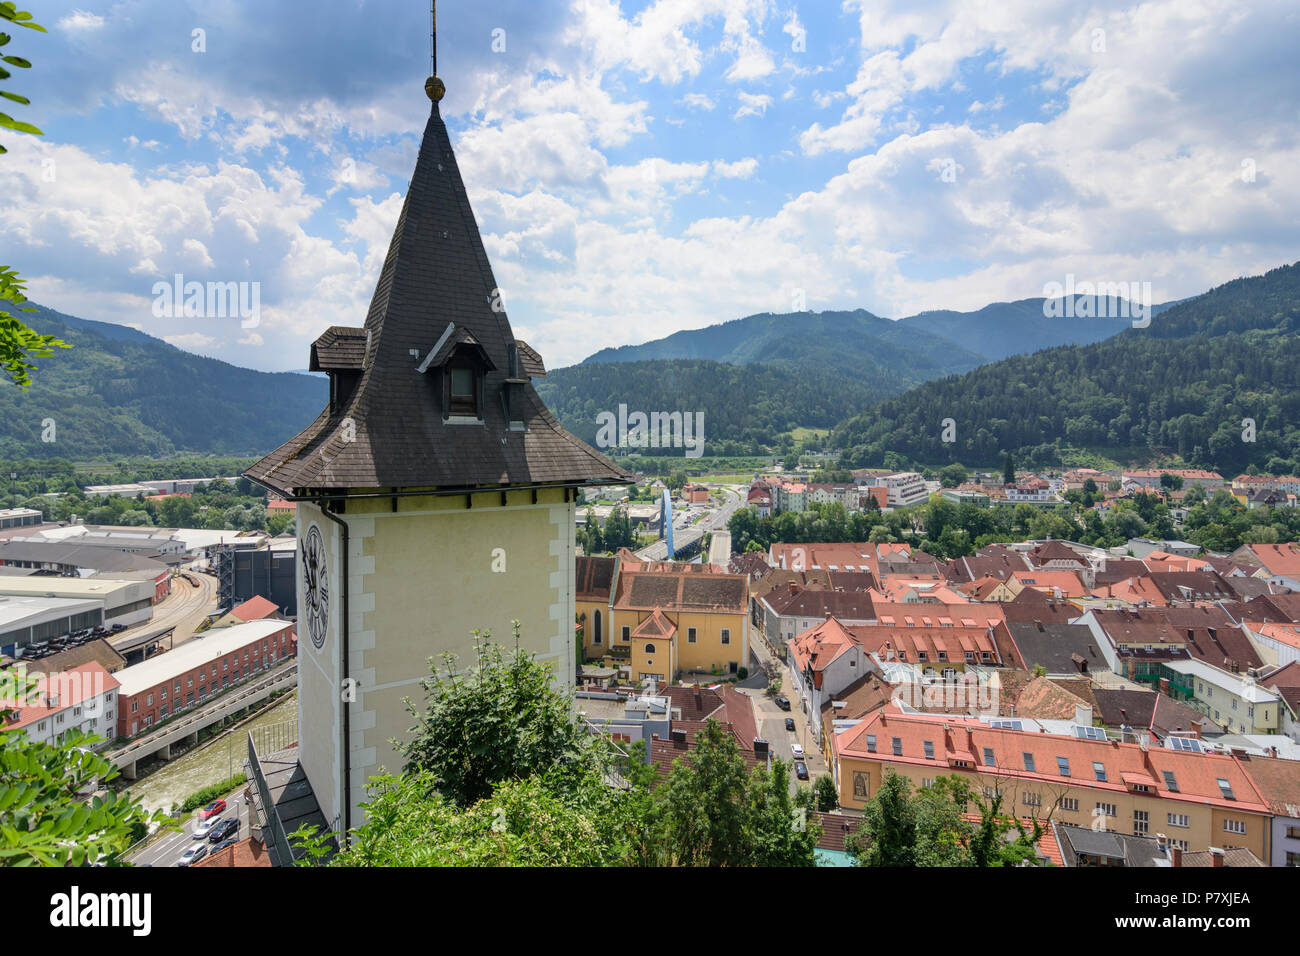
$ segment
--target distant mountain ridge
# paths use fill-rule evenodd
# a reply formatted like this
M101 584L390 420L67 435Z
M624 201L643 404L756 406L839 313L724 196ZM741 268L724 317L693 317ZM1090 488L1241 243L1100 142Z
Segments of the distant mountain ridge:
M1011 355L1068 344L1083 344L1104 340L1132 326L1131 317L1063 319L1048 318L1043 297L993 304L975 311L932 310L896 320L882 318L865 310L758 314L699 329L685 330L647 343L602 349L578 364L673 359L695 359L743 365L790 358L781 349L807 336L860 335L892 361L912 352L918 368L934 368L948 374ZM1078 296L1092 300L1092 315L1127 316L1130 311L1122 300ZM1160 303L1151 307L1153 317L1168 309L1172 303ZM947 362L934 362L941 349L947 349Z
M238 456L259 455L288 438L321 412L328 399L328 382L309 375L257 371L189 353L133 328L66 315L32 302L35 313L21 313L22 320L38 331L58 336L74 346L37 361L31 389L25 394L9 383L0 384L0 458L66 458L76 460L113 456L169 457L184 452ZM43 423L53 421L52 433Z
M855 465L881 464L889 452L919 464L995 465L1009 452L1019 461L1058 462L1072 449L1129 462L1177 458L1232 476L1252 465L1278 475L1300 471L1300 272L1298 263L1230 282L1164 309L1147 328L1130 328L1100 343L1063 346L1001 360L960 375L932 381L881 403L840 425L831 441ZM944 443L941 424L946 418L954 421L957 441Z

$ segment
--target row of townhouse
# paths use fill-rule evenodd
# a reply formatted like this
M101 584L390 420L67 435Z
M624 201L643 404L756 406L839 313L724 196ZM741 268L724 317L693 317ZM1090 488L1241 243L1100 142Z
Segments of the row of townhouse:
M880 509L908 507L926 503L930 494L930 486L920 474L913 472L901 472L887 475L873 475L861 482L847 483L816 483L782 479L758 479L749 488L747 504L758 509L761 516L784 512L805 513L811 505L839 503L850 513L870 508L872 501Z
M1162 475L1168 474L1182 479L1184 488L1195 486L1212 491L1224 486L1224 477L1217 472L1200 469L1144 469L1124 470L1121 480L1123 486L1146 490L1160 490Z
M1195 738L1172 738L1163 746L1115 741L1093 726L1051 727L1016 719L909 713L888 703L860 720L837 722L831 745L831 764L842 807L860 810L882 785L887 772L899 773L917 787L928 787L940 776L956 775L988 799L1000 794L1005 810L1025 817L1139 836L1162 836L1183 851L1244 848L1269 865L1300 866L1300 811L1293 796L1300 788L1300 761L1206 753Z

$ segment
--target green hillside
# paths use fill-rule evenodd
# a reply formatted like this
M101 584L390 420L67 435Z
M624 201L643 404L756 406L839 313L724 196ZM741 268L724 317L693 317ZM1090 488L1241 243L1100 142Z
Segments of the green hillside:
M1084 449L1129 462L1178 456L1190 464L1235 474L1252 464L1272 472L1300 471L1300 303L1300 263L1256 277L1237 280L1169 308L1146 329L1129 329L1102 343L1057 348L1009 358L964 374L934 381L882 403L836 428L831 441L856 465L880 464L888 451L919 464L996 463L1009 451L1022 461L1059 464L1071 449ZM944 418L956 422L957 441L949 445L941 441ZM1243 418L1255 421L1255 442L1243 440Z
M38 332L54 334L74 345L38 362L31 389L26 394L7 382L0 385L0 458L62 458L78 460L115 456L171 456L185 452L226 455L260 455L288 439L318 414L327 401L328 385L323 378L291 373L268 373L240 368L217 360L190 354L130 328L69 317L32 303L39 311L22 316ZM53 442L41 440L51 432L43 423L53 420Z

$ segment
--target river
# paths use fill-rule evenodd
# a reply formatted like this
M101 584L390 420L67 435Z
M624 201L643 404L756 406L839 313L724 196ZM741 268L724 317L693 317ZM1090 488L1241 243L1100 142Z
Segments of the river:
M271 749L292 744L296 738L297 697L295 692L256 718L215 740L170 762L148 763L155 768L146 776L126 784L125 789L133 796L140 797L145 808L167 810L193 793L242 772L247 753L248 731L257 734L259 753L263 752L264 738L273 745Z

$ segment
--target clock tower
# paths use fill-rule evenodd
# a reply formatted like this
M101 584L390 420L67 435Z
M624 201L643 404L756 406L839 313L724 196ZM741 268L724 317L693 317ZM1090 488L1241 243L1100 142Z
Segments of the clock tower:
M400 772L402 761L388 741L406 737L411 721L401 699L421 697L420 680L429 673L428 659L450 652L469 663L474 629L490 629L496 640L511 641L511 620L520 620L522 647L555 666L557 680L571 685L574 678L575 510L579 486L628 483L632 477L562 428L541 401L531 381L546 374L541 357L511 331L439 108L444 89L436 74L425 84L432 105L410 185L363 327L329 327L312 344L309 368L329 375L329 405L302 432L249 468L247 477L297 503L299 633L305 635L299 665L299 759L326 818L342 831L357 824L368 778L383 771Z

